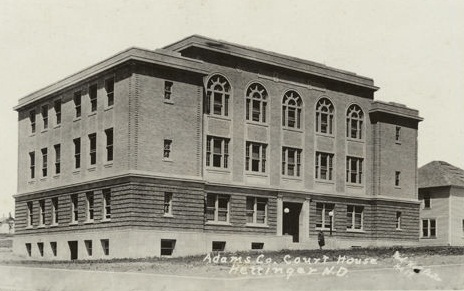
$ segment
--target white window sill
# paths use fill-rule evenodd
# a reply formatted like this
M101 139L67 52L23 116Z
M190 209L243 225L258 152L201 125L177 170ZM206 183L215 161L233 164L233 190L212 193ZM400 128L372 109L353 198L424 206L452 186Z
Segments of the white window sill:
M61 128L61 123L56 125L55 124L54 129Z
M211 221L208 221L204 224L209 225L214 225L221 226L221 225L225 226L229 226L233 225L229 222L212 221Z
M302 181L302 178L297 176L291 176L283 175L282 178L283 180L296 181Z
M40 181L47 181L47 177L42 177L44 178L40 178Z
M335 135L333 134L326 133L316 132L316 136L321 136L330 138L335 139Z
M292 131L294 132L303 133L303 130L298 128L289 127L285 126L281 127L285 130Z
M32 180L28 181L28 184L34 184L37 182L35 180Z
M75 117L73 120L73 122L76 122L81 120L81 117Z
M48 131L48 127L47 129L44 129L40 132L43 133L44 133Z
M110 168L113 167L113 161L107 161L109 162L104 163L104 167L106 168Z
M223 120L227 121L231 121L231 118L227 116L220 115L216 115L212 113L208 114L206 114L209 118Z
M32 133L28 136L30 137L34 137L36 135L35 131L34 133Z
M217 172L230 174L232 172L227 168L225 168L213 167L210 166L205 169L209 172Z
M49 227L56 227L60 225L57 223L53 223L49 225L51 226Z
M395 141L395 144L401 145L401 141Z
M111 221L111 219L105 218L99 221L102 223L107 223Z
M365 140L363 139L359 139L348 137L347 136L347 141L358 143L365 143Z
M78 225L78 222L76 221L74 222L72 222L67 225L71 226Z
M401 186L396 186L393 188L397 189L401 189Z
M246 223L246 227L259 228L269 228L269 225L265 224L253 223Z
M76 170L71 173L74 175L76 175L80 173L80 169Z
M93 224L94 222L94 220L87 220L83 223L86 224Z
M394 229L397 231L403 231L403 229L399 228Z
M172 162L174 161L170 158L163 158L163 160L162 158L163 162Z
M167 213L163 215L163 217L172 218L174 217L173 214L169 214Z
M427 239L425 240L432 239L437 239L436 235L435 237L421 237L421 239Z
M89 167L87 170L88 172L92 172L96 170L96 166L91 166L93 167Z
M46 228L46 225L42 224L40 225L39 226L38 224L37 229L42 229Z
M246 120L246 124L249 125L254 125L256 126L268 128L270 126L266 123L268 122L261 122L250 120Z
M318 230L325 231L329 231L330 233L330 228L324 228L316 227L315 230L320 231ZM333 227L332 232L336 232L336 228L335 230Z
M353 188L360 189L364 188L364 184L360 184L352 183L347 182L346 185L347 188Z
M347 229L346 232L351 233L366 233L366 231L362 229Z
M56 179L60 178L60 174L57 174L52 177L55 179Z
M109 111L113 109L114 107L114 105L110 105L112 106L108 106L104 108L104 111Z
M334 184L336 183L332 180L326 180L320 179L316 179L315 182L319 184L335 185Z
M252 171L247 171L245 172L247 176L253 176L264 177L268 177L268 174L264 172Z
M27 230L34 229L34 227L32 226L27 226L25 229Z
M95 111L88 114L89 118L91 116L95 116L97 113L97 111Z
M166 105L167 104L173 105L175 103L170 99L163 99L163 101Z

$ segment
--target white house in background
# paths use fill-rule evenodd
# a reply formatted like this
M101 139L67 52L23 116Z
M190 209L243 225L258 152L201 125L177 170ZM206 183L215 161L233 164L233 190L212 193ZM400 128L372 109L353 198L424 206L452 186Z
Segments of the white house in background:
M421 222L420 243L428 245L441 245L464 246L464 170L442 161L433 161L421 167L418 172L419 178L419 200L421 201L420 218Z

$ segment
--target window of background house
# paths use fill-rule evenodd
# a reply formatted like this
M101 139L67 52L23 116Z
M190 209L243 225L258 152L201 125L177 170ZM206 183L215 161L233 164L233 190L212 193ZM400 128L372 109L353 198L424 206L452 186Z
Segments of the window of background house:
M400 186L400 178L401 172L399 171L395 171L395 186L398 187Z
M29 113L30 125L31 129L31 133L35 133L36 131L36 112L35 110L31 110Z
M395 129L395 140L396 142L400 142L401 140L401 128L400 126L396 126Z
M425 238L435 238L436 236L436 220L434 219L423 219L422 222L422 237Z
M425 193L423 196L424 204L424 209L428 209L431 208L431 202L430 195L429 193Z

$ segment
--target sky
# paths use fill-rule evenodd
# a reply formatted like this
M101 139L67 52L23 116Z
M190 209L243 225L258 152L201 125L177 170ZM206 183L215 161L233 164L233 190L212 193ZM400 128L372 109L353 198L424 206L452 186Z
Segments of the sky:
M268 50L317 62L372 78L380 90L375 93L375 100L398 102L419 110L424 119L419 128L419 167L433 160L443 160L464 169L464 61L464 1L431 0L353 0L293 1L257 0L249 1L192 0L146 1L111 0L100 1L0 0L0 76L1 84L0 113L2 145L0 153L0 217L14 211L14 195L17 189L17 114L12 108L26 95L130 47L153 49L160 48L195 33L212 38Z

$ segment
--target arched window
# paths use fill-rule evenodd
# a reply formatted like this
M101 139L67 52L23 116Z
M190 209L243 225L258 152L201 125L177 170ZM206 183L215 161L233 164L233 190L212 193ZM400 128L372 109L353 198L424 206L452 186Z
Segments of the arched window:
M363 111L358 105L354 104L348 108L347 112L346 131L347 137L357 139L361 139L363 138L362 134L363 118Z
M334 107L332 103L327 98L323 98L318 101L316 108L316 132L329 134L333 134L334 114Z
M205 107L205 113L224 116L228 116L229 114L228 110L229 106L229 102L231 87L229 83L223 76L219 75L213 75L207 82L206 94Z
M267 98L267 91L262 85L258 83L254 83L249 86L246 93L246 120L250 120L264 123L266 122Z
M293 91L289 91L283 96L282 113L282 125L287 127L294 128L301 128L301 120L302 102L301 98L297 92Z

